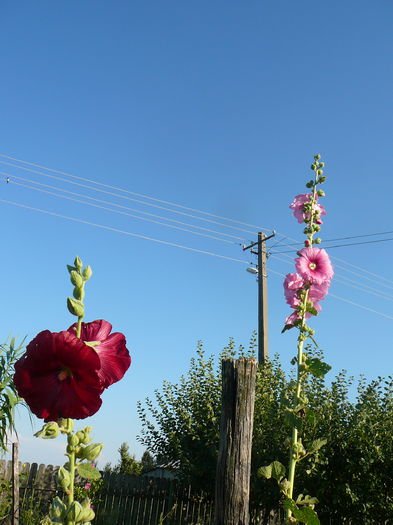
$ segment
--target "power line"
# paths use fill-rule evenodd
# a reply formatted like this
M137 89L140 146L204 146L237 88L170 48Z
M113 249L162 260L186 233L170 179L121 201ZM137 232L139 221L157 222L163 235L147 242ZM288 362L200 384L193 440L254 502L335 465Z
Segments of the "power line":
M393 238L388 238L386 239L380 239L376 240L359 242L351 243L340 244L340 245L323 246L324 249L328 249L344 247L351 246L368 244L375 243L384 242L393 240ZM272 252L273 254L292 253L296 250L291 249L293 250L280 251L276 252Z
M16 184L13 179L19 180L42 187L51 189L79 197L82 197L92 201L110 205L118 208L143 214L152 217L164 220L178 224L191 227L219 235L239 240L244 241L244 237L237 236L232 234L222 232L201 226L192 224L152 213L122 205L114 202L96 198L83 194L75 192L47 184L42 183L29 179L11 174L6 172L0 171L0 174L5 176L8 182Z
M1 202L22 208L27 209L45 214L88 225L103 229L109 231L111 231L138 238L155 242L160 244L180 248L189 251L208 255L235 262L239 262L243 264L251 264L247 261L238 259L208 251L198 249L183 245L154 238L108 226L95 223L81 219L60 214L46 210L3 199L0 199Z
M323 243L332 242L343 240L348 240L358 238L368 237L380 235L384 235L393 233L393 229L388 231L382 232L377 232L366 234L362 234L349 236L345 237L341 237L330 239L323 239ZM298 242L294 242L296 243L285 243L285 246L297 246L302 243ZM289 237L284 237L287 238Z
M87 206L93 207L104 210L134 218L144 221L161 225L166 227L175 229L191 233L196 235L215 240L233 245L239 243L225 239L207 234L195 231L182 227L165 223L160 221L139 216L122 211L112 209L108 207L92 203L89 203L85 201L64 195L57 194L51 191L33 187L26 184L21 183L13 181L13 184L19 186L39 192L75 202Z
M344 264L357 269L366 274L371 275L379 279L389 283L393 284L393 281L379 274L370 271L361 267L348 262L345 260L336 256L331 259L335 261L337 260L340 261ZM297 241L296 239L285 235L282 233L276 231L276 234L284 237L291 240L296 241ZM342 268L343 270L348 272L351 273L356 274L356 273L343 267ZM372 281L372 279L362 276L364 275L358 274L363 278ZM293 253L293 251L290 252ZM300 245L300 240L299 242Z
M223 223L203 217L199 217L188 213L172 209L156 204L129 197L105 190L97 188L78 182L68 180L58 176L52 175L28 168L5 162L0 160L0 163L46 177L64 182L94 191L110 195L133 202L137 202L143 205L160 209L173 213L203 221L219 225L228 228L249 233L254 235L255 232L242 228Z
M232 222L257 229L264 229L268 230L271 229L254 225L238 220L218 215L183 205L149 196L148 195L130 191L124 188L114 186L99 182L92 179L77 176L69 173L54 169L38 164L23 160L0 153L0 157L6 158L20 163L36 167L54 173L66 176L74 179L79 180L118 191L133 195L164 204L165 204L205 215L223 220ZM28 169L26 168L5 162L0 160L1 163L15 167L19 169Z

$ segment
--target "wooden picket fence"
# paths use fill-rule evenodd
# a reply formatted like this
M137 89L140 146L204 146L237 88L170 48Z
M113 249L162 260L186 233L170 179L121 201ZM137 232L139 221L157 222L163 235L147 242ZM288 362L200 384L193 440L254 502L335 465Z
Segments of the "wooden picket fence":
M100 498L95 507L96 517L94 521L95 525L213 525L214 517L214 503L208 496L183 485L175 480L171 480L128 475L103 473L104 487L100 494ZM58 467L43 465L24 463L20 465L20 503L19 507L20 517L18 521L18 525L39 525L39 516L45 515L52 499L56 495L62 496L56 485L56 480ZM251 509L250 518L250 525L280 525L284 518L280 515L266 515L263 510ZM0 465L0 478L7 482L11 481L12 469L12 462L1 460ZM9 517L4 517L0 524L8 525L11 521Z

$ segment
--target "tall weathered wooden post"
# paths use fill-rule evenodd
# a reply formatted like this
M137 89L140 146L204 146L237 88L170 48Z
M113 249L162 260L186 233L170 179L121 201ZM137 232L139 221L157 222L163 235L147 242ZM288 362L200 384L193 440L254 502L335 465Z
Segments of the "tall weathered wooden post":
M222 407L220 441L216 475L215 504L215 525L249 525L249 493L251 466L251 457L256 373L258 364L256 360L242 358L237 360L233 359L222 359Z
M19 463L19 443L15 441L12 445L12 525L19 525Z

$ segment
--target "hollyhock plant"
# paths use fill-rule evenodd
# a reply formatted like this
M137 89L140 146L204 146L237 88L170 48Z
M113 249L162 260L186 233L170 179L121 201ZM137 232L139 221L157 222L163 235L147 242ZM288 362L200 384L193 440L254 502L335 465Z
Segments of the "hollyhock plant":
M98 480L101 476L94 464L103 447L102 443L92 443L90 425L74 433L74 419L83 419L96 413L102 404L101 395L105 389L122 378L132 362L122 333L111 333L112 325L103 319L83 324L85 285L92 275L90 266L83 267L82 261L76 256L73 266L67 266L73 286L73 297L67 297L67 306L71 314L75 315L79 320L67 330L55 333L47 330L40 332L28 345L25 353L15 364L14 383L19 394L26 402L35 415L47 422L35 436L54 440L60 433L67 436L66 456L69 460L58 470L58 483L67 495L67 503L58 497L53 500L48 515L41 524L46 525L58 524L73 525L81 523L90 524L95 516L90 499L86 498L80 503L74 500L75 474L88 481L84 487L89 487L91 481Z
M323 172L324 163L320 161L320 155L316 155L311 167L315 177L305 185L312 192L297 195L290 206L296 219L305 223L304 233L307 237L304 243L305 247L296 253L299 257L295 259L296 273L291 273L286 276L283 284L286 301L293 310L286 319L283 331L295 328L299 330L297 341L297 354L292 361L297 365L296 381L290 383L290 391L288 396L287 419L292 428L288 468L276 461L258 471L261 476L276 479L283 497L286 519L286 524L301 523L308 525L321 525L314 509L317 499L307 495L300 494L294 499L295 474L298 463L316 452L325 444L326 440L320 438L313 441L306 450L302 442L301 434L305 421L313 418L312 410L308 406L308 402L303 393L303 386L308 374L321 378L330 370L330 366L315 357L309 357L303 349L305 341L310 338L315 344L314 330L308 326L307 320L316 315L322 310L320 302L326 297L334 271L326 250L313 246L321 244L321 238L313 238L320 230L321 216L326 214L326 210L317 200L326 194L319 187L326 179Z

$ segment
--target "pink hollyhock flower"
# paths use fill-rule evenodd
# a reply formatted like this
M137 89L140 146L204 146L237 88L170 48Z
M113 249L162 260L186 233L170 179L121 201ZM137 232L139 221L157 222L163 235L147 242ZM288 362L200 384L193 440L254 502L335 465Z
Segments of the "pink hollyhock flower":
M294 325L297 320L301 319L297 311L295 311L287 317L285 321L285 325L292 326Z
M84 485L84 490L88 491L89 489L90 491L91 486L91 482L90 484L89 482Z
M286 275L283 285L284 287L284 294L287 302L290 306L294 308L300 304L300 300L297 296L297 292L304 286L304 281L301 276L296 273Z
M303 209L306 202L309 202L311 194L300 194L295 197L293 201L289 207L293 210L293 214L298 221L300 223L304 222L305 218L310 218L311 214L309 213L304 213ZM321 204L317 203L315 205L315 209L319 211L320 216L326 215L326 210ZM322 222L319 218L318 223L322 225ZM318 197L316 194L316 200Z
M101 405L102 386L98 373L100 366L100 360L96 352L73 335L65 331L54 333L47 330L38 334L28 345L25 353L15 364L14 383L19 395L24 398L33 413L38 417L48 421L66 418L82 419L92 415L97 412Z
M312 247L306 247L299 251L299 257L295 259L296 269L303 279L313 284L320 285L327 281L330 281L334 272L327 252L323 249Z
M131 364L131 358L126 346L126 340L124 335L120 333L110 333L112 329L112 325L108 322L104 320L97 320L89 323L82 323L81 333L80 337L85 343L93 348L99 357L101 366L98 372L98 374L104 389L121 379ZM76 334L76 323L67 330L72 334Z

